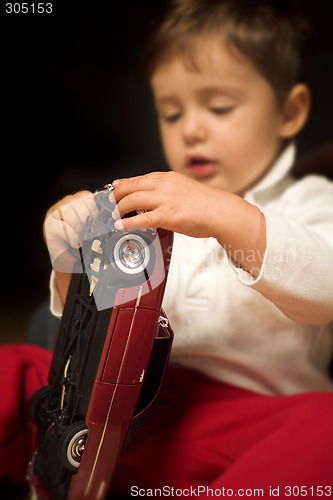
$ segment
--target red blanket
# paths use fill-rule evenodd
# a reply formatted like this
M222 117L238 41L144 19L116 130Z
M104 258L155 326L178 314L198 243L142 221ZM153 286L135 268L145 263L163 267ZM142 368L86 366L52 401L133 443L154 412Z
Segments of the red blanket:
M28 404L31 397L36 390L47 383L47 377L52 354L48 351L35 346L23 345L10 345L0 347L0 392L1 396L0 415L0 478L6 478L18 484L23 484L27 469L27 465L33 453L35 444L35 427L29 422L28 411Z

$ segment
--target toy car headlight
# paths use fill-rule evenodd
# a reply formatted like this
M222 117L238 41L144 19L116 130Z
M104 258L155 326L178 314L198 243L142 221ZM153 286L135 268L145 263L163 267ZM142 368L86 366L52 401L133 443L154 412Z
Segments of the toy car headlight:
M136 274L143 271L147 266L150 256L150 251L147 243L140 235L134 234L127 235L127 234L120 238L114 246L113 255L115 263L122 272L129 274Z

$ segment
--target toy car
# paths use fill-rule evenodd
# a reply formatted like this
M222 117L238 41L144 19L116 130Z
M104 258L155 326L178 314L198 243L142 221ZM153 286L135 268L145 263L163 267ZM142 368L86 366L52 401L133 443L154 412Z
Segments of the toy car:
M31 421L38 427L38 446L30 465L29 478L33 498L56 500L102 500L107 493L117 461L125 445L131 440L145 420L150 406L158 391L168 360L173 334L161 307L171 254L173 233L165 230L139 229L128 231L116 231L112 215L115 205L110 199L111 186L93 195L98 209L97 215L88 217L80 234L81 246L79 250L78 271L73 273L58 333L48 377L48 385L36 392L30 402Z

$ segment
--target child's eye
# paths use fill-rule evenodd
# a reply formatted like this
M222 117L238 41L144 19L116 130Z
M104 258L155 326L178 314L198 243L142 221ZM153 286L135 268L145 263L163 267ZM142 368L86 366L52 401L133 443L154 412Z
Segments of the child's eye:
M164 115L163 120L169 123L175 122L179 117L180 119L181 113L173 113L175 114L171 114L167 116L165 116Z
M234 109L232 106L228 106L230 107L213 107L209 108L212 113L220 115L226 114L230 112Z

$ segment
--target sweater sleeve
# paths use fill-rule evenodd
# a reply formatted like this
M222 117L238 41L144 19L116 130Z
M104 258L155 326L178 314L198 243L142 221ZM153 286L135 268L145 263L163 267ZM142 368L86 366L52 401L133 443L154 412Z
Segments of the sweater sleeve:
M333 321L333 184L323 177L315 176L310 176L289 187L284 194L276 207L266 207L258 206L266 218L267 244L259 276L255 278L247 271L240 268L229 258L230 263L242 283L256 290L273 303L289 318L299 323L306 324L327 324Z

